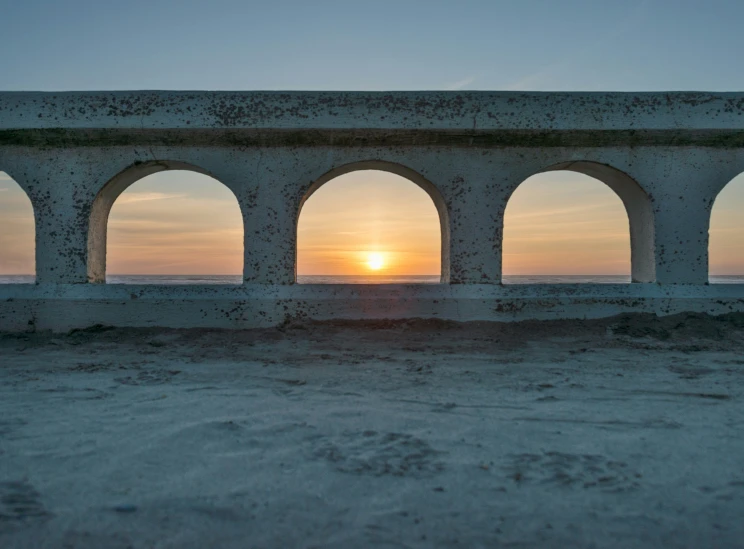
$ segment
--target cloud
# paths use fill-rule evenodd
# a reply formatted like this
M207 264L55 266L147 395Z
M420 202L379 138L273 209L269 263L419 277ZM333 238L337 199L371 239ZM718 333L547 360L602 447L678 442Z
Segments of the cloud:
M463 89L471 84L476 80L476 76L471 76L466 78L449 84L445 86L446 90L454 91Z
M536 90L545 88L555 81L555 75L568 68L570 64L568 60L562 60L546 66L541 69L526 76L506 86L505 89L511 91Z
M594 40L585 44L580 50L572 52L566 52L551 63L505 86L505 90L514 91L537 90L555 90L559 88L565 89L568 80L561 78L562 74L576 66L584 64L588 56L595 54L614 40L622 38L627 34L635 32L641 20L648 18L649 0L642 0L636 4L629 6L625 9L626 17L617 21L603 30L601 36Z
M140 193L130 193L124 194L115 202L123 204L127 204L139 202L159 200L170 199L178 199L186 197L188 195L180 194L172 194L156 192L142 192Z
M509 210L507 205L507 212L505 218L506 222L510 222L537 219L547 219L551 217L588 213L589 214L604 210L602 220L606 220L606 215L620 215L626 212L622 209L622 204L618 198L617 200L582 204L574 206L558 207L554 208L544 207L530 207L523 202L519 203L519 207ZM561 223L569 224L571 221ZM516 209L518 213L513 213ZM551 219L551 223L556 222Z

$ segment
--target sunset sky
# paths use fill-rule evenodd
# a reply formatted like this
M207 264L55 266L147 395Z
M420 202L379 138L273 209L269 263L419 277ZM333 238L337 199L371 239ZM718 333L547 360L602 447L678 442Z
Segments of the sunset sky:
M504 229L503 270L504 275L549 274L612 274L630 275L630 246L628 218L620 198L604 184L588 176L571 172L551 172L534 176L525 181L513 194L507 206Z
M377 171L364 171L341 176L329 182L314 193L303 206L298 229L298 275L349 275L376 272L393 275L440 274L441 235L437 210L428 194L412 182L393 174ZM377 254L383 264L370 265L370 254Z
M108 227L107 272L111 274L201 274L208 275L231 274L241 275L243 268L243 232L241 212L236 198L228 188L208 176L183 171L160 172L135 183L126 190L115 203L110 214Z
M589 91L744 90L744 71L737 70L744 47L744 2L733 0L692 1L646 0L601 3L595 0L533 1L462 0L421 3L379 0L375 3L285 0L277 2L142 0L119 3L90 0L0 0L2 17L15 23L3 29L3 43L11 54L0 56L0 90L220 89L225 90L582 90ZM389 274L436 274L439 270L439 230L434 206L420 188L388 174L369 172L346 175L320 189L306 204L299 230L299 272L306 274L348 274L371 271ZM153 176L133 185L114 206L109 227L109 274L239 274L242 267L242 231L237 203L226 188L197 174L178 172ZM620 200L603 185L580 175L551 173L528 180L517 190L507 210L503 266L506 274L625 274L630 271L627 221ZM7 177L0 174L0 274L33 273L33 224L29 201ZM716 274L744 274L744 177L721 194L711 226L711 271Z

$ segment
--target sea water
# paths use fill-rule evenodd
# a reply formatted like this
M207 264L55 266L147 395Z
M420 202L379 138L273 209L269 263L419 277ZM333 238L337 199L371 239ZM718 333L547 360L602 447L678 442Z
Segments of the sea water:
M218 284L237 285L242 284L242 275L107 275L108 284L168 285L209 285ZM328 275L298 275L298 283L303 284L435 284L440 282L440 275L386 275L348 275L344 276ZM505 275L503 279L504 284L615 284L630 283L630 277L626 275ZM32 284L36 281L34 275L0 275L0 284ZM710 276L710 284L744 284L744 275Z

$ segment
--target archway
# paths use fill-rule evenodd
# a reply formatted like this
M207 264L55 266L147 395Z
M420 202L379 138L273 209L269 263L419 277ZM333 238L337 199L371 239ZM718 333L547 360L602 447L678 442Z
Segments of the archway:
M716 198L711 213L709 233L709 283L744 283L744 172L730 181L721 191Z
M609 282L652 282L655 278L653 211L649 197L631 177L606 165L590 162L572 162L555 165L525 180L511 196L505 212L502 271L504 283Z
M297 250L296 279L298 283L424 283L449 282L449 227L446 207L438 190L427 180L412 170L396 164L371 161L346 165L329 172L317 180L303 197L297 222Z
M0 171L0 284L15 283L33 283L35 279L35 224L33 207L27 194L7 173Z
M182 163L159 162L132 167L112 179L99 194L92 209L88 248L88 273L90 282L169 284L221 283L238 284L242 282L243 262L243 221L238 202L231 190L202 170Z

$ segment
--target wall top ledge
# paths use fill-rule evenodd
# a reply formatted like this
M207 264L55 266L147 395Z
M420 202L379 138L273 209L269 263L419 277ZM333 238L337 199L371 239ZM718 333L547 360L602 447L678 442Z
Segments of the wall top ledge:
M559 92L338 92L262 91L240 92L203 91L103 91L99 92L0 92L0 131L46 129L120 129L124 130L213 129L338 130L361 129L379 130L456 131L461 132L511 130L549 131L649 131L710 130L744 131L744 93L673 92L613 93Z

